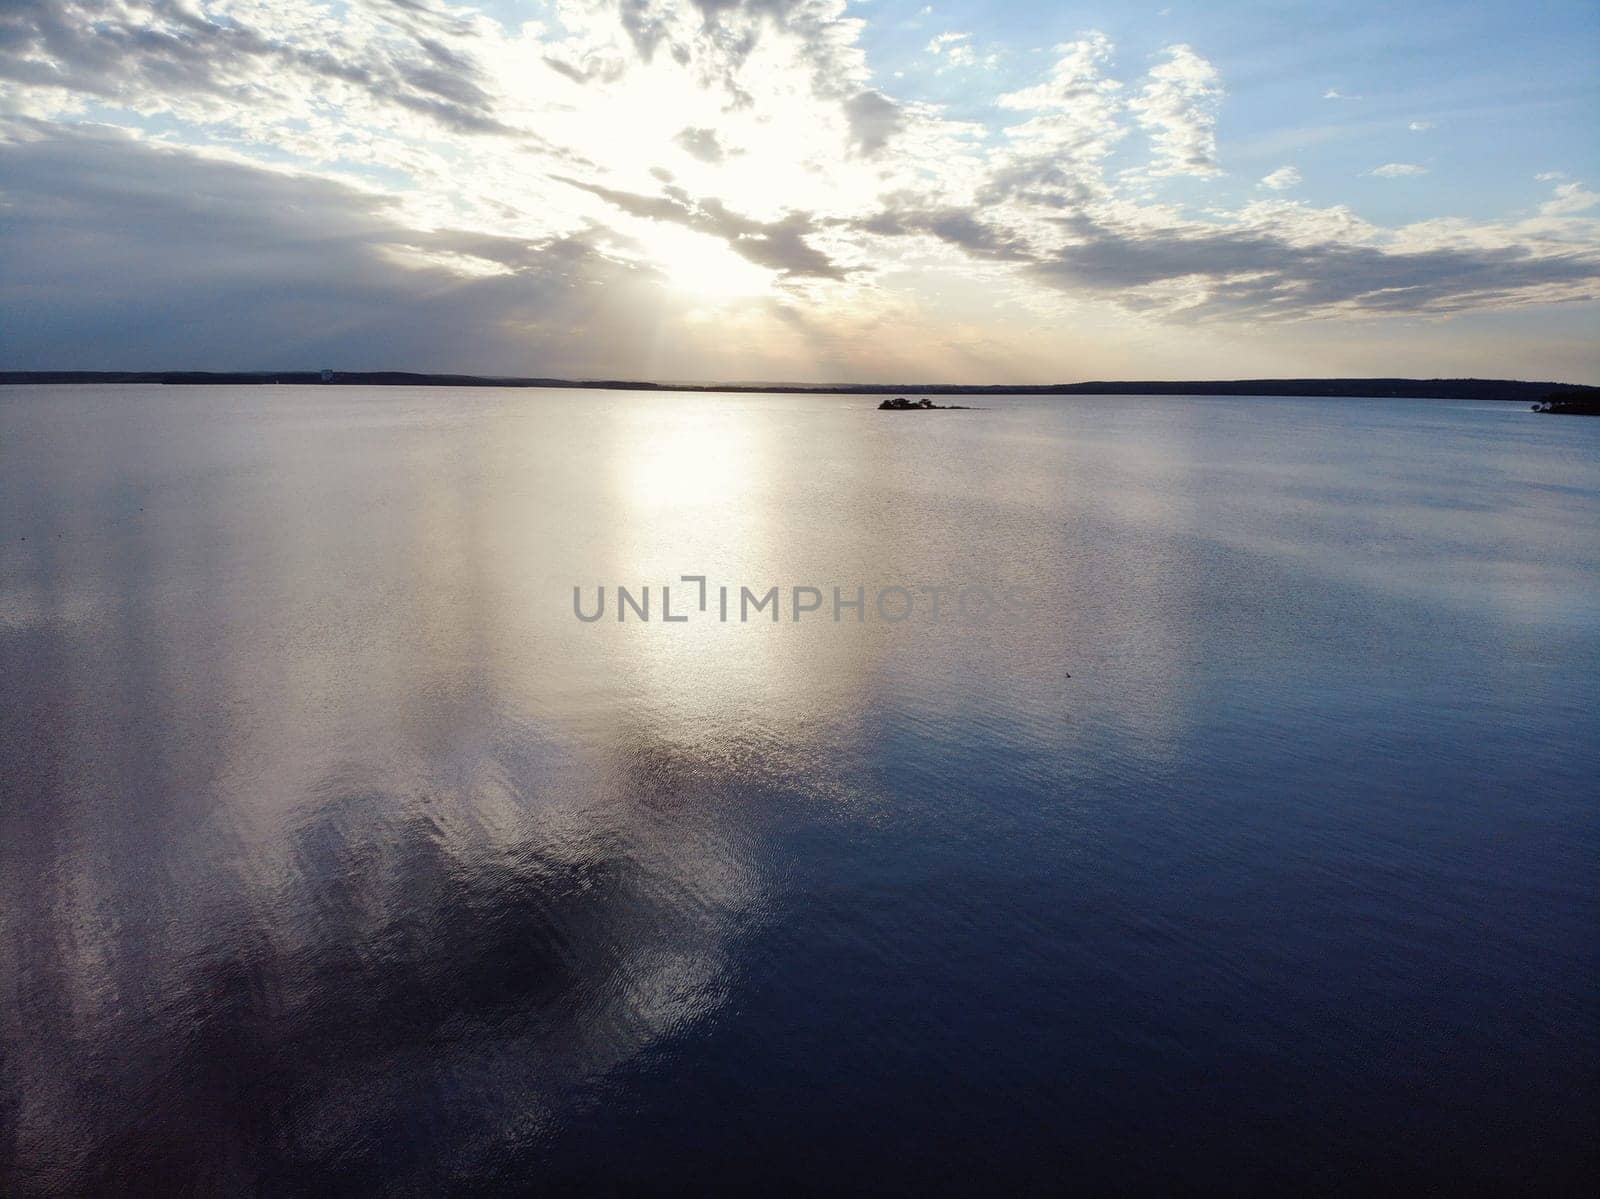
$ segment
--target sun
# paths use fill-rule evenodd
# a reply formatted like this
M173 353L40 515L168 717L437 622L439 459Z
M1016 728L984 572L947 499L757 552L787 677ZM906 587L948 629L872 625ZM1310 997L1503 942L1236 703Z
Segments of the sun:
M660 268L673 290L706 302L719 302L768 294L771 290L773 273L734 253L722 240L673 226L656 224L643 240L650 260Z

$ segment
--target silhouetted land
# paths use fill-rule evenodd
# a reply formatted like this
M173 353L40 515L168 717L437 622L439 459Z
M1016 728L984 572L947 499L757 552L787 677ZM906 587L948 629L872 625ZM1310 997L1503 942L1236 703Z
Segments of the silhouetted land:
M942 405L934 404L925 397L918 401L912 401L904 397L897 397L893 399L886 399L878 405L879 410L894 411L962 410L967 410L967 406L957 405Z
M1570 393L1594 393L1595 388L1574 384L1507 380L1364 378L1207 380L1193 381L1099 381L1025 386L1011 385L891 384L811 385L774 383L694 384L621 380L579 380L377 371L211 372L0 371L0 384L129 383L187 385L311 384L379 386L521 387L670 391L805 394L890 394L910 392L933 395L1189 395L1468 399L1531 402L1566 398Z
M1549 414L1600 415L1600 389L1584 389L1571 392L1564 391L1547 395L1543 401L1533 405L1533 411Z

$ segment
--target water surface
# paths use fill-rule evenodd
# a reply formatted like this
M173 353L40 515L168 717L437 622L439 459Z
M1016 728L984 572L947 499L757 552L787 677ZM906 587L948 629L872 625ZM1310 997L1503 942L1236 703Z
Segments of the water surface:
M382 1193L785 1186L926 1193L987 1188L1322 1190L1408 1185L1586 1191L1595 1178L1600 1095L1600 422L1534 416L1518 406L1439 401L982 397L980 411L888 415L864 398L426 389L7 387L0 399L0 1192ZM660 621L660 584L690 608L685 573L740 587L1026 587L1022 620L732 620ZM653 589L653 621L579 623L571 589Z

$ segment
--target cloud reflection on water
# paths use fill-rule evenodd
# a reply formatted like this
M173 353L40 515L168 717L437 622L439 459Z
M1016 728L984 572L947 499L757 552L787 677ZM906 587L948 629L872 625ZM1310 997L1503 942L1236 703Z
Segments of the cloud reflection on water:
M1530 474L1555 488L1548 503L1583 510L1588 466L1521 442L1503 450L1479 501L1496 507L1490 541L1517 540L1517 553L1417 576L1406 542L1366 538L1364 485L1306 499L1339 470L1403 498L1432 495L1482 448L1452 424L1433 477L1362 471L1385 434L1371 409L1189 401L1037 402L888 420L857 399L261 388L87 389L0 398L8 456L0 496L29 539L0 546L0 761L8 775L0 831L0 1139L17 1193L200 1179L210 1189L290 1188L308 1165L350 1185L434 1191L458 1178L517 1171L679 1046L750 1017L735 1003L769 933L797 957L785 985L815 1004L895 1000L893 985L859 996L827 970L856 952L890 974L958 934L993 944L1032 1020L1048 1020L1061 977L1167 990L1138 974L1151 936L1176 954L1159 878L1172 874L1178 899L1227 910L1229 879L1272 883L1300 829L1336 841L1368 777L1343 779L1305 729L1351 729L1375 760L1445 737L1462 714L1383 698L1420 678L1484 703L1482 682L1421 634L1442 622L1519 664L1518 620L1580 656L1589 645L1574 597L1597 567L1595 542L1514 505ZM750 586L1029 583L1038 606L1018 625L835 623L578 623L571 586L676 584L685 572ZM1286 794L1250 801L1275 770L1326 780L1335 800L1306 814ZM1450 508L1400 503L1421 540L1466 535ZM1538 672L1520 681L1527 711L1576 702ZM1151 1042L1137 1023L1105 1029L1106 1052ZM1487 569L1518 575L1522 598L1478 587ZM767 1028L776 1071L786 1059L783 1025ZM907 1053L891 1030L867 1046ZM927 924L879 929L886 913Z

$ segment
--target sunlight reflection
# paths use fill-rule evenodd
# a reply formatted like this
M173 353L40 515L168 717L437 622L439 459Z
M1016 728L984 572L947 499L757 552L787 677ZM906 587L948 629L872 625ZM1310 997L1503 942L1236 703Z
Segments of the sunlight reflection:
M752 484L753 449L748 426L713 411L697 414L688 420L680 417L665 419L632 444L634 448L617 467L619 488L631 508L683 508L731 502L747 492Z

